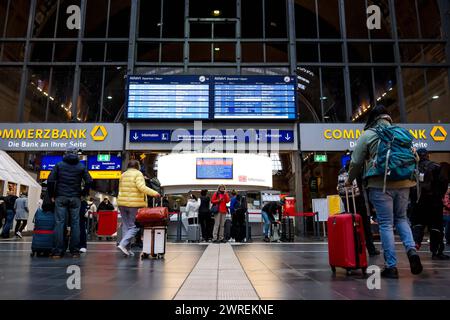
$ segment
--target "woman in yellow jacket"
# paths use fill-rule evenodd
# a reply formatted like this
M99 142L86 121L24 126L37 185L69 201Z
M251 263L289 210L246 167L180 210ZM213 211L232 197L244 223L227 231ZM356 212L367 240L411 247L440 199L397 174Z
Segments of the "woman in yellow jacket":
M160 197L159 193L151 189L146 186L144 177L140 170L140 166L139 162L135 160L130 160L127 171L122 174L119 184L119 188L118 203L122 219L122 231L123 237L118 247L126 256L133 255L127 248L133 238L135 237L139 230L136 226L135 223L137 213L140 208L147 207L147 196L156 197Z

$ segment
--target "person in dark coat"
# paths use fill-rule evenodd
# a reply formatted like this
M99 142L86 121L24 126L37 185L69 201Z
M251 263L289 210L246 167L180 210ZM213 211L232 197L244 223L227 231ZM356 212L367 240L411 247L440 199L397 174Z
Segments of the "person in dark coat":
M211 241L212 239L213 224L212 220L211 209L210 211L211 201L208 195L208 190L202 190L200 198L199 217L199 223L201 227L202 237L202 241Z
M57 163L48 179L48 189L50 198L55 202L55 216L56 220L55 231L55 246L53 253L53 258L61 258L65 252L65 246L64 231L66 224L66 220L70 215L71 227L70 251L73 257L79 257L80 233L80 218L81 196L87 196L92 183L92 179L86 167L80 161L78 155L78 150L75 148L69 148L66 152L62 162ZM84 188L81 187L84 182Z
M5 224L3 225L2 234L1 233L2 238L6 239L10 237L10 231L14 223L15 211L14 209L15 203L18 198L12 191L9 191L7 196L5 197L0 197L0 200L3 200L5 204L6 213Z
M98 207L98 211L114 211L114 207L111 203L108 198L104 198L102 202L100 203Z

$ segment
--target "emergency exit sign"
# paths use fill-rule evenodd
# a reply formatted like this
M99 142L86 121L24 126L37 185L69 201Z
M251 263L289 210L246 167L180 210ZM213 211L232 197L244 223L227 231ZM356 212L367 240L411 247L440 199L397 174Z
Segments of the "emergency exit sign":
M323 163L327 162L328 160L328 158L326 154L315 154L314 157L314 162Z
M110 162L111 160L111 156L107 154L101 154L97 156L97 161L100 162Z

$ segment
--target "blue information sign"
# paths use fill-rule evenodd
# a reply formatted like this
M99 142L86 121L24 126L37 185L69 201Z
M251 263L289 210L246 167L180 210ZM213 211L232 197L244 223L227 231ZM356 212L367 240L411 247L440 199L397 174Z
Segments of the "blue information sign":
M295 120L297 116L297 93L296 89L297 83L296 77L287 76L156 76L128 76L127 105L127 115L129 120L175 119L196 119L200 120L213 119L242 119Z
M196 171L197 179L220 179L233 180L233 159L229 158L198 158L196 162Z
M201 141L205 142L220 141L226 142L231 141L237 142L241 138L238 133L231 134L226 130L216 131L213 133L209 131L204 131L200 134L196 134L193 130L185 130L177 132L174 132L170 130L130 130L130 134L129 141L132 143L144 143L155 142L164 143L177 142L189 140L194 141ZM254 130L255 138L250 134L245 135L245 142L254 141L263 141L272 142L277 138L279 143L294 143L294 130L278 130L277 134L275 130Z
M91 171L120 171L122 167L122 158L120 157L115 156L111 155L110 160L111 161L98 161L97 156L89 156L88 159L88 170Z
M46 171L52 171L56 164L62 161L63 160L63 156L51 155L45 155L47 156L43 156L41 160L41 170Z

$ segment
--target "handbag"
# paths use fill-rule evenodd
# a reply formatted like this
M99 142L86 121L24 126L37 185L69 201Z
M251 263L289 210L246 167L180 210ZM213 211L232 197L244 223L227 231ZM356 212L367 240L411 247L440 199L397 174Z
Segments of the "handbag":
M214 216L219 213L219 207L218 205L214 205L210 208L212 209L210 210L212 215Z
M169 213L168 208L164 207L156 207L154 208L142 208L138 210L136 217L136 221L140 224L145 227L164 226L168 225L169 219Z

